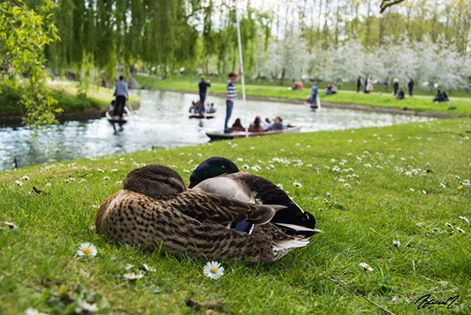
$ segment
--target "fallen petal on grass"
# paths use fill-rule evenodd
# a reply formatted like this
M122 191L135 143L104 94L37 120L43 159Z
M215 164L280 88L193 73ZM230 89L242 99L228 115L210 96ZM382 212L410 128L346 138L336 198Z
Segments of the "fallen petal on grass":
M17 229L17 225L14 223L6 221L4 221L4 223L10 230L14 230Z
M124 280L133 281L139 280L145 277L144 276L142 273L137 273L131 272L123 275Z

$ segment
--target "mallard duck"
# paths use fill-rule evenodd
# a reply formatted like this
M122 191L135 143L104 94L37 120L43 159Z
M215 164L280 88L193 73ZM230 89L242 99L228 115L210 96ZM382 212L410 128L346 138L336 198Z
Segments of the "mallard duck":
M316 221L313 215L302 210L284 191L274 184L264 178L239 171L238 167L233 162L228 159L220 157L212 157L201 163L195 170L190 177L190 183L189 187L195 190L216 194L228 198L251 203L266 204L276 204L286 207L276 213L271 222L282 228L284 232L293 235L302 235L308 237L321 230L316 229ZM251 225L238 224L235 228L238 230L245 230L251 227Z
M105 201L98 211L96 219L96 231L108 238L150 250L161 247L178 256L187 254L203 256L210 259L239 260L254 262L270 262L280 258L293 249L306 246L309 242L307 238L288 235L269 222L282 207L273 205L263 205L247 203L200 191L186 189L182 179L173 169L159 165L148 165L130 172L124 182L123 189ZM241 232L230 228L233 222L247 221L255 226L250 233Z

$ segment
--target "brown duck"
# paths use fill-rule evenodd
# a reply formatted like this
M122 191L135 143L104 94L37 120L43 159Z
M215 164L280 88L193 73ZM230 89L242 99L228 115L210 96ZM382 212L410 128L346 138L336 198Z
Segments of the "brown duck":
M186 189L182 179L173 169L159 165L149 165L130 172L125 180L123 189L105 201L98 211L96 221L96 231L111 239L150 250L162 247L177 256L188 255L202 256L209 259L240 260L252 262L264 261L268 262L277 260L293 249L306 246L309 241L305 237L288 235L270 221L281 207L274 205L261 205L243 202L200 191ZM255 226L249 233L237 231L231 228L235 222L247 221Z

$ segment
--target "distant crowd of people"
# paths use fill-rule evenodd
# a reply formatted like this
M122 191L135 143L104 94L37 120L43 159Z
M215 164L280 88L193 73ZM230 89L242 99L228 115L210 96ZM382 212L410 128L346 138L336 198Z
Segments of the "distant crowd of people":
M249 125L248 130L250 132L260 132L271 131L282 130L288 127L287 125L283 124L283 119L279 116L275 117L271 122L269 118L265 118L263 121L258 115L253 122ZM246 128L242 126L241 119L237 118L231 128L231 132L242 132L246 131Z

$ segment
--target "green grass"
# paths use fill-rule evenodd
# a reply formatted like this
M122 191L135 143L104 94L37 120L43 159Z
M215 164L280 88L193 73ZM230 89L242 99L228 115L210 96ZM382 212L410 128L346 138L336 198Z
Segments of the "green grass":
M105 109L113 98L113 89L100 87L96 85L91 85L87 92L87 96L80 95L76 83L71 81L59 81L49 86L59 101L59 105L66 111L82 110L89 108ZM135 96L130 96L129 101L131 105L135 105L140 102L139 98Z
M68 81L63 81L61 82L54 82L54 84L49 86L52 94L58 102L58 106L66 112L83 111L83 110L92 109L104 110L110 103L111 99L113 99L113 90L100 87L93 85L90 88L86 96L78 93L76 83ZM20 99L20 91L9 89L9 86L5 85L6 86L0 86L1 91L0 96L0 115L16 115L21 114ZM140 101L138 97L132 96L130 98L131 106L136 106Z
M100 295L90 297L90 301L100 301L101 313L128 314L187 314L195 312L184 304L188 297L201 302L218 300L224 304L223 314L382 314L378 308L325 278L334 277L343 281L352 289L397 314L432 314L470 313L471 301L470 225L458 217L471 217L471 186L462 185L463 181L471 179L471 120L440 120L389 127L254 138L167 150L160 150L34 166L0 173L0 222L9 221L19 225L16 230L0 229L0 314L21 314L28 306L53 314L63 314L65 307L73 308L78 297L95 292ZM223 262L226 274L214 282L202 274L205 259L191 258L178 259L161 252L148 253L110 242L92 231L97 206L109 196L118 191L127 172L140 165L157 162L175 168L187 183L190 169L212 155L229 157L239 165L260 166L260 171L248 170L283 185L298 204L315 215L324 233L314 237L307 248L294 251L274 264L251 264ZM451 311L442 306L433 306L419 312L413 302L428 292L440 300L459 294L460 298ZM127 264L141 265L144 262L157 269L135 283L124 281L123 276ZM73 256L82 242L91 242L99 248L97 257L78 260ZM373 273L364 271L357 265L367 261L374 269ZM402 246L394 248L392 240L401 240ZM45 194L32 193L33 187L44 190ZM303 185L300 189L292 186L296 180ZM19 188L15 180L20 180L25 184ZM25 175L30 176L28 181L20 179ZM82 294L75 291L80 284ZM459 233L458 226L467 233Z
M425 95L417 95L413 97L407 97L403 100L397 100L389 93L376 92L369 94L358 93L348 90L340 90L336 95L326 96L323 88L320 93L321 103L327 103L331 102L338 103L355 104L394 108L398 108L402 109L406 107L411 110L439 112L445 112L464 115L471 116L471 98L451 96L450 102L437 104L432 102L433 96ZM246 95L250 96L303 101L310 95L310 87L303 90L292 91L287 87L279 86L257 85L246 85ZM147 88L178 91L184 91L197 93L197 80L160 80L156 78L147 76L138 76L137 78L140 84ZM226 87L224 83L218 82L214 82L208 93L224 95ZM239 95L241 88L239 83Z

